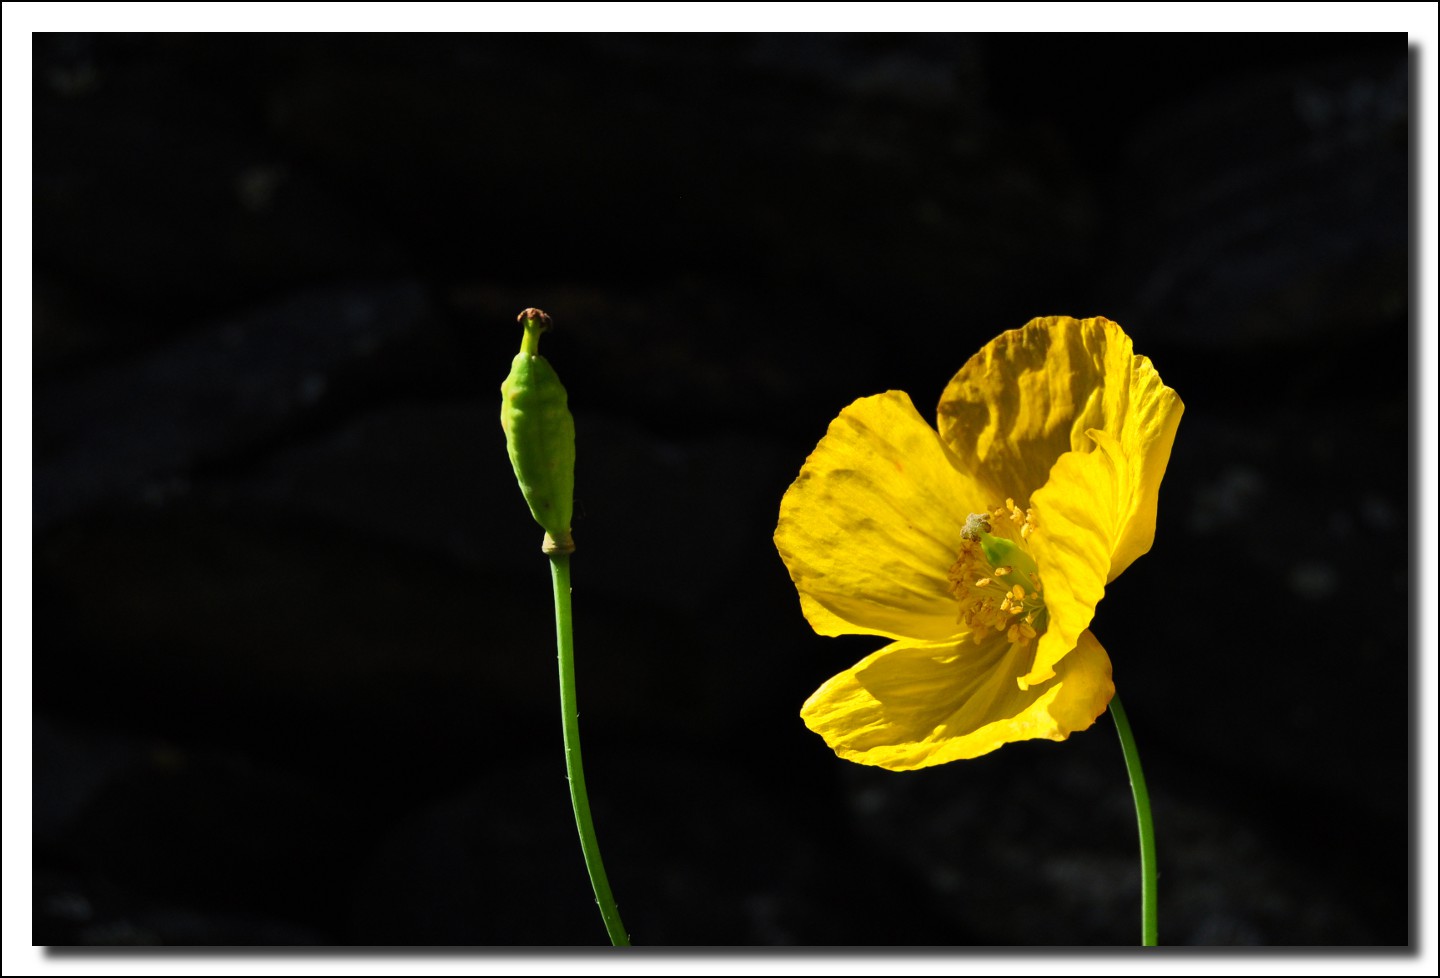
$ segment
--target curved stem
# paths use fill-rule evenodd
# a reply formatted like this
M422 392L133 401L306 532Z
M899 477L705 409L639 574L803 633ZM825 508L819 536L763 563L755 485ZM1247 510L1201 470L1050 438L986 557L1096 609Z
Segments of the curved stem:
M1139 832L1142 882L1142 946L1157 946L1158 940L1157 872L1155 839L1150 802L1137 747L1125 712L1117 694L1110 702L1110 708L1120 740L1133 793Z
M569 554L550 554L556 621L561 705L567 775L583 855L603 921L613 946L630 946L630 939L623 925L605 872L591 815L581 756L575 675Z

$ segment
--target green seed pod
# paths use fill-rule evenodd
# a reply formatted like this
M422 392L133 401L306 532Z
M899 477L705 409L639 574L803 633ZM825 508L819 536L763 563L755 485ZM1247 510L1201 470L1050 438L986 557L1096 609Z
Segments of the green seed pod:
M521 350L514 359L508 376L501 386L502 399L501 422L515 474L533 517L546 531L544 550L548 553L570 553L575 549L571 535L575 457L573 417L569 411L567 393L551 365L538 354L539 334L550 327L550 317L539 309L527 308L517 318L526 328Z

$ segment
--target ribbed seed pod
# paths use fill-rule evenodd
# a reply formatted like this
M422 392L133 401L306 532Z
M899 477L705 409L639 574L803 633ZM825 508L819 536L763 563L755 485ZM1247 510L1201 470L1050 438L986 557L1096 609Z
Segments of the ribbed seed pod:
M571 533L575 455L573 418L568 409L568 395L553 368L538 352L539 334L550 327L550 317L539 309L527 308L517 317L526 330L521 350L513 360L510 373L502 384L501 424L505 432L508 451L520 487L535 520L546 530L545 551L549 553L569 553L575 549Z

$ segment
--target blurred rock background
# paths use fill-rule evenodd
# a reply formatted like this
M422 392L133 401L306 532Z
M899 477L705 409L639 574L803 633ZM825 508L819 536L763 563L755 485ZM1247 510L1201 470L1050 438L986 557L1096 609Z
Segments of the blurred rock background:
M1106 315L1123 324L1188 404L1162 497L1157 547L1112 588L1096 620L1140 740L1159 822L1162 940L1181 945L1397 945L1410 941L1411 601L1410 55L1402 35L1219 36L1198 62L1186 37L191 35L36 35L34 50L35 943L72 945L515 945L604 943L574 836L560 749L547 569L509 469L497 420L498 385L519 342L516 311L538 304L556 320L544 349L568 385L579 431L575 577L582 727L600 838L627 924L640 944L1132 944L1138 933L1138 867L1126 777L1109 718L1064 744L1018 744L976 761L900 776L837 761L796 717L808 693L879 643L813 636L770 540L780 496L836 412L853 398L898 387L927 411L954 370L994 334L1041 314Z

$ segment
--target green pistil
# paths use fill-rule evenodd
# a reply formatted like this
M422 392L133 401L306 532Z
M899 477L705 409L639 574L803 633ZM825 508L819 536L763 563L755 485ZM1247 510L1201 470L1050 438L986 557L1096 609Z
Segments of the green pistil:
M1016 617L1027 621L1038 632L1042 632L1048 619L1037 565L1029 553L1018 543L1004 537L998 537L986 532L981 532L978 537L985 558L995 572L991 577L1008 590L1018 586L1025 592L1020 602L1026 614Z

